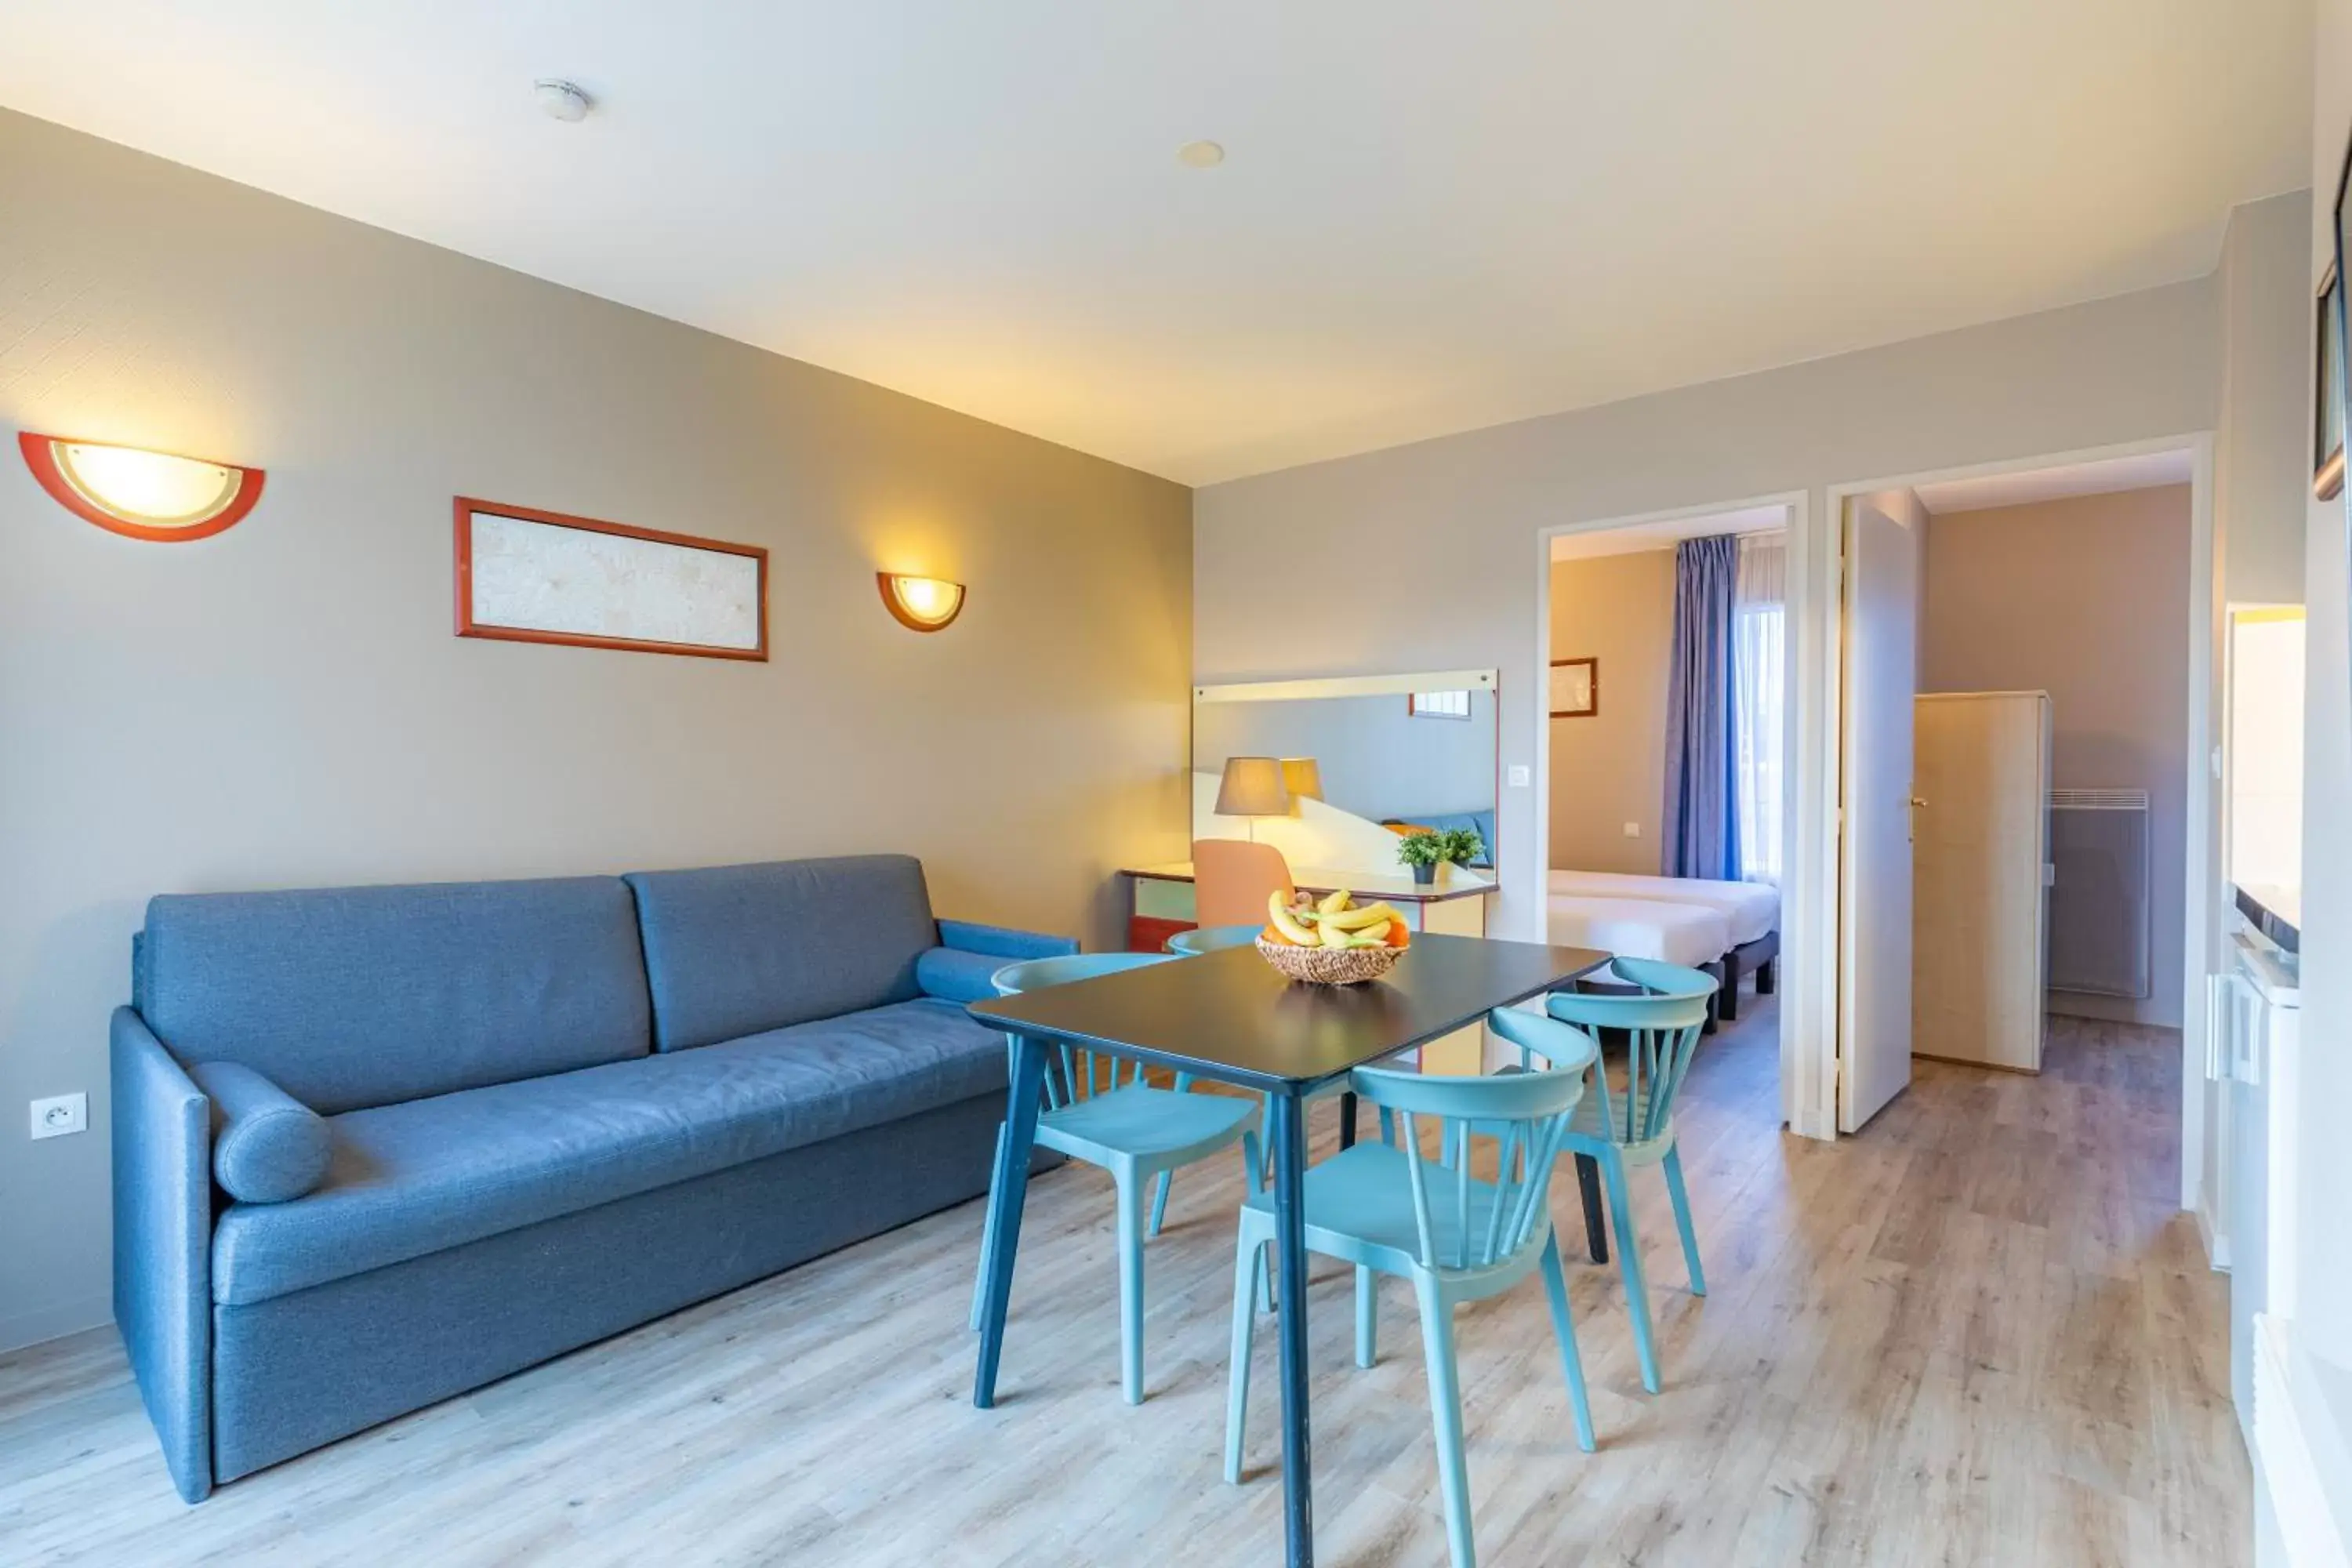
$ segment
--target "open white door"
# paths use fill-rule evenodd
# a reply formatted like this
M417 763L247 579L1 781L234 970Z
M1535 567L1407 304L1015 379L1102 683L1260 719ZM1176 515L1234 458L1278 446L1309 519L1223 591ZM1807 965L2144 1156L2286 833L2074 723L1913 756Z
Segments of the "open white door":
M1922 513L1910 491L1849 499L1844 521L1841 878L1840 908L1839 1128L1853 1132L1907 1086L1910 1078L1913 907L1913 754Z

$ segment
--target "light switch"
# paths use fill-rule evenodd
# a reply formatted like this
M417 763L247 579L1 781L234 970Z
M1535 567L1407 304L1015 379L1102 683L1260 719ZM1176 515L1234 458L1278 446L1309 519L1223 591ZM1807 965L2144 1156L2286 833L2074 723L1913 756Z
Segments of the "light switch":
M1639 838L1641 835L1641 826L1639 822L1633 821L1628 821L1623 826L1623 836L1628 838Z
M1531 787L1531 768L1525 764L1516 764L1508 767L1507 773L1508 787L1520 788Z

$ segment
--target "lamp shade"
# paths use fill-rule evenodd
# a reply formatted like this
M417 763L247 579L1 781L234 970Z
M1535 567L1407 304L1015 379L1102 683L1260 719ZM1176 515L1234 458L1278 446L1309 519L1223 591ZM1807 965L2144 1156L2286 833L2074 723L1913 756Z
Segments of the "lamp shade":
M222 532L246 516L258 500L265 477L261 470L109 444L62 438L20 431L19 448L39 484L67 510L110 532L150 542L193 541Z
M1291 797L1285 785L1282 763L1271 757L1235 756L1226 759L1213 811L1220 816L1264 816L1287 815Z
M884 602L893 616L908 628L919 632L937 632L955 621L963 605L965 591L963 584L941 579L877 572L877 579Z
M1279 760L1284 785L1293 800L1312 799L1319 801L1325 798L1318 760L1311 757L1291 757Z

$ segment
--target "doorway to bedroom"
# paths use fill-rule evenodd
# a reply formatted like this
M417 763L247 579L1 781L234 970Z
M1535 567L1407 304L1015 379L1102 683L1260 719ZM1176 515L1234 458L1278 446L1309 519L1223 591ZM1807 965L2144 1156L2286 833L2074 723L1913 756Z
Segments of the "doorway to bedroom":
M1776 499L1614 521L1558 532L1548 538L1542 725L1545 918L1549 941L1703 970L1719 984L1706 1054L1714 1069L1780 1079L1784 1042L1777 992L1784 965L1781 889L1790 805L1783 784L1790 721L1786 563L1796 499Z

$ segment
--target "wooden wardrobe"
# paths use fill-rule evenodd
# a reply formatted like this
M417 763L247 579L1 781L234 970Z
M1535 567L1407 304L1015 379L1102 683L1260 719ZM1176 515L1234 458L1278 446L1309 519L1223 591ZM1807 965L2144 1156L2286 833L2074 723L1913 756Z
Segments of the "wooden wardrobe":
M2051 702L2046 692L1921 693L1915 708L1913 1054L2038 1073L2042 1062L2049 860L2048 808L2051 772Z

